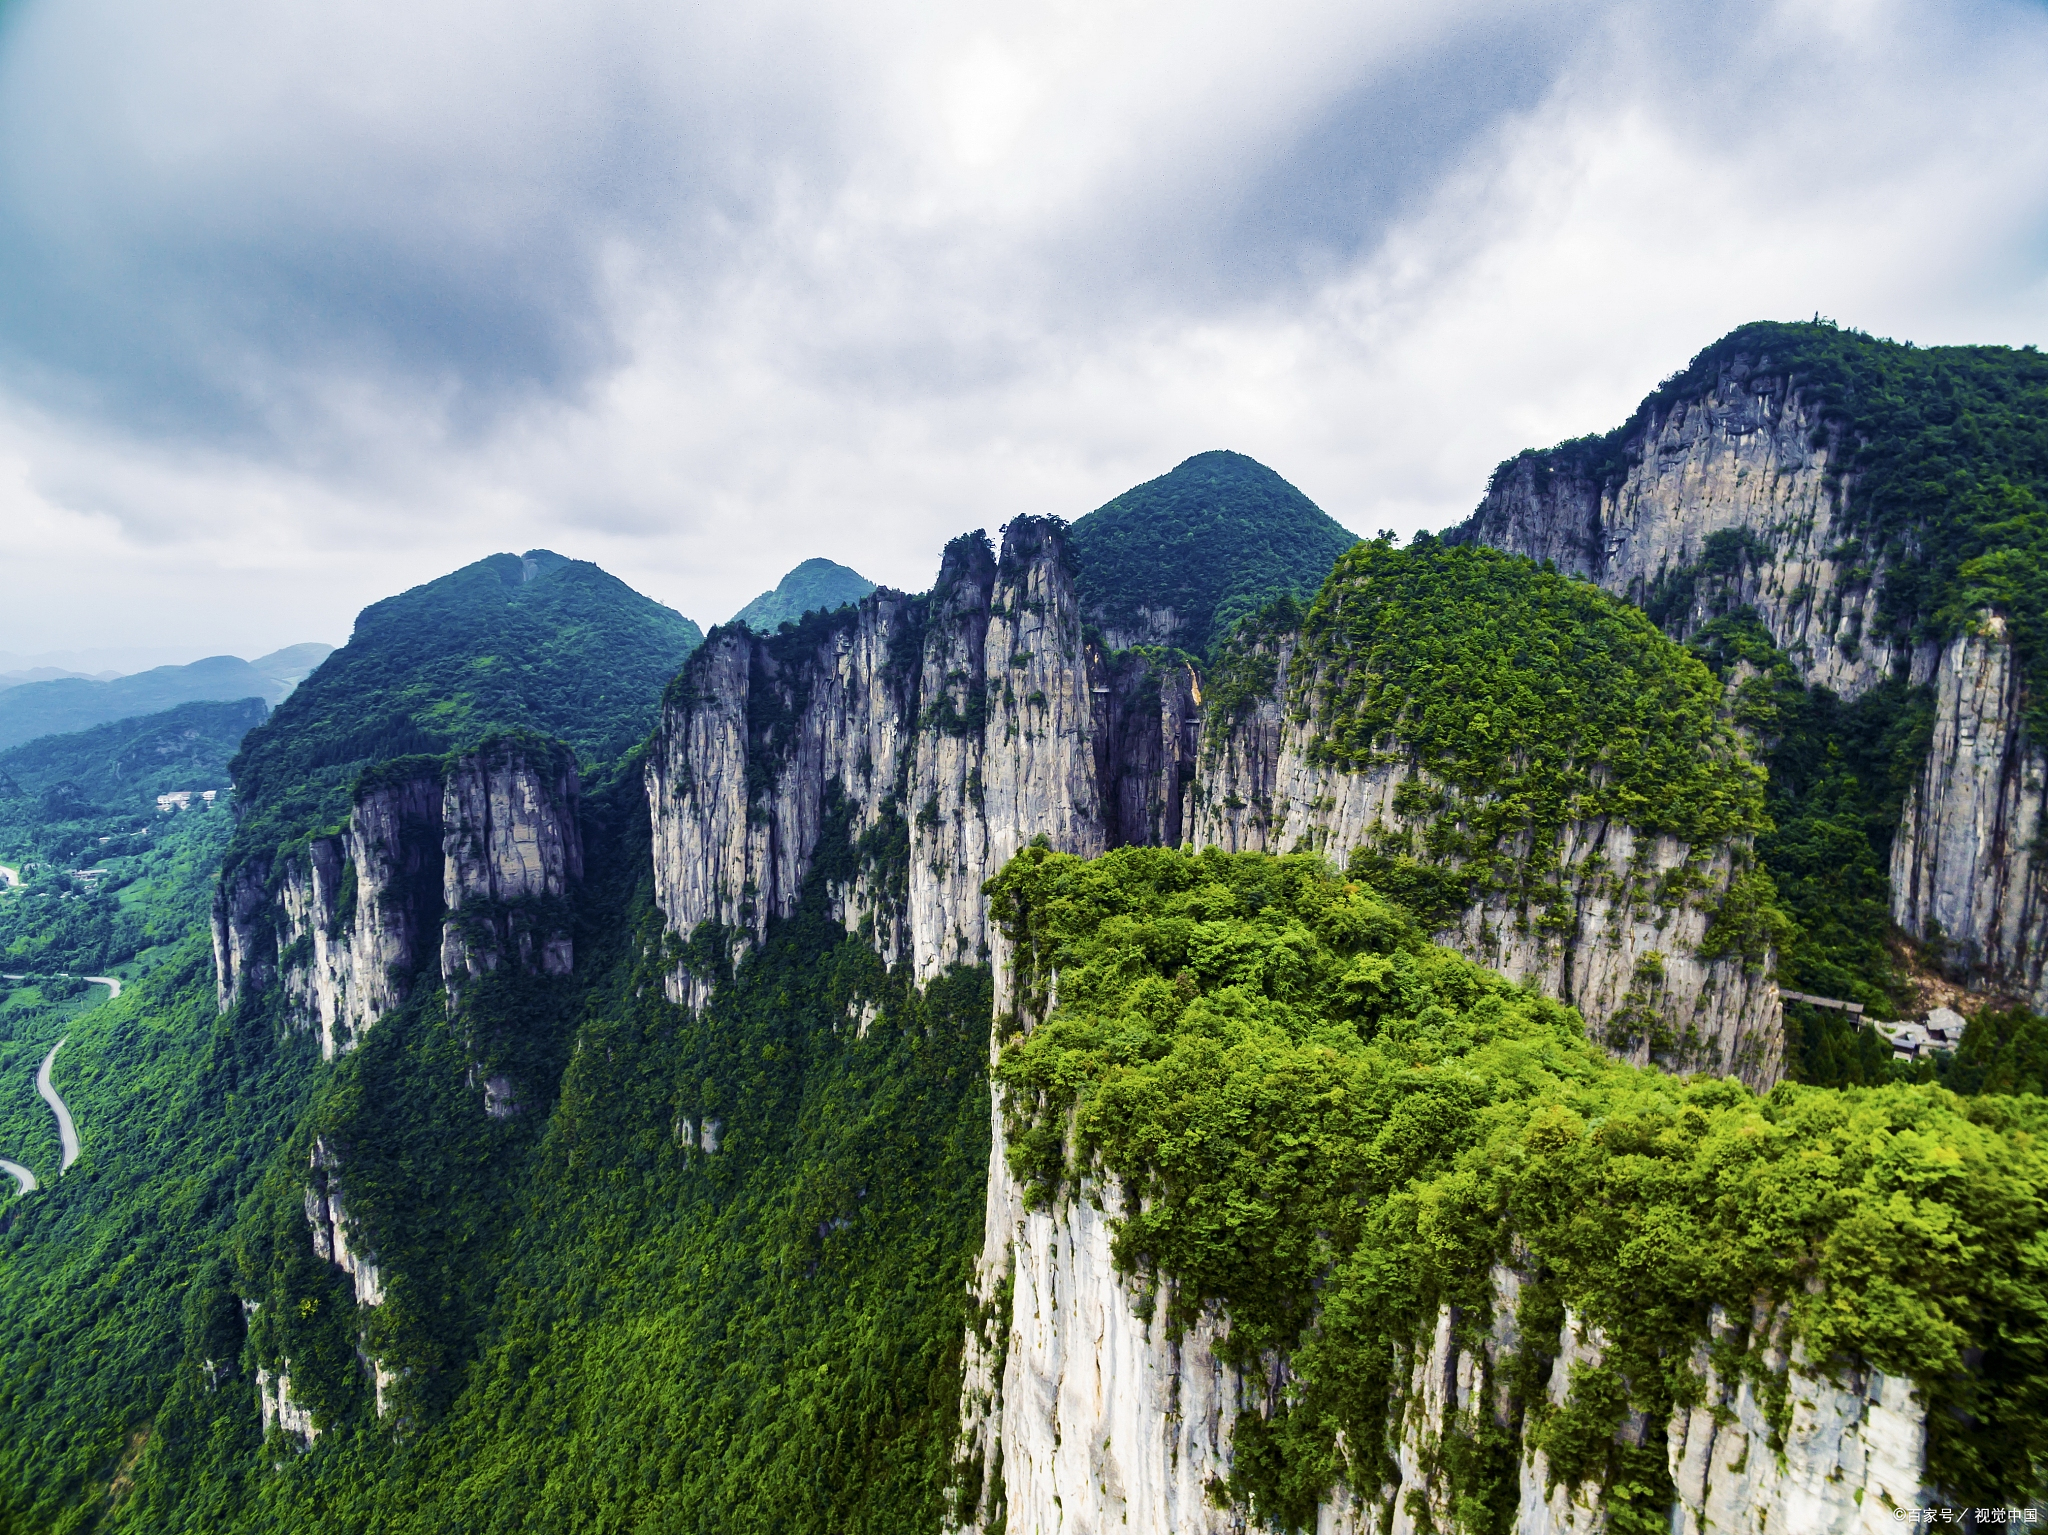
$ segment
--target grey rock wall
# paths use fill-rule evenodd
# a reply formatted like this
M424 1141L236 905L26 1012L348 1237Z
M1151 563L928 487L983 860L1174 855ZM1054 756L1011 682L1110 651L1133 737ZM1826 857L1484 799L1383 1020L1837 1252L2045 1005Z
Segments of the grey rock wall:
M1806 679L1852 698L1885 677L1902 657L1865 632L1874 624L1884 566L1878 551L1863 549L1841 526L1839 487L1828 475L1837 447L1804 398L1782 378L1736 363L1703 399L1677 402L1650 418L1625 448L1626 471L1616 483L1602 483L1573 454L1526 455L1506 465L1469 521L1447 537L1541 558L1644 606L1681 571L1700 565L1715 534L1748 540L1748 552L1696 580L1694 599L1671 610L1665 627L1682 638L1711 616L1710 603L1754 606L1776 643L1792 657Z
M1939 936L1954 966L2015 994L2037 1009L2048 1008L2048 976L2044 976L2044 951L2048 951L2048 890L2040 852L2048 765L2023 728L2021 676L2001 619L1993 616L1941 651L1933 676L1937 722L1920 779L1909 793L1892 851L1893 917L1903 929L1923 939Z
M571 973L575 956L566 899L583 878L583 852L577 816L581 785L566 752L546 752L527 746L499 744L458 760L445 774L442 789L441 975L456 1006L462 980L510 966L557 977Z
M325 1059L343 1054L424 980L446 985L456 1006L463 982L507 964L542 975L568 974L574 959L567 900L583 877L578 778L565 747L502 741L448 762L421 760L409 770L384 770L364 784L342 833L315 838L275 862L246 862L222 881L213 906L217 991L223 1011L275 973L282 983L290 1026L317 1033Z
M367 1251L346 1210L342 1180L343 1160L338 1150L322 1138L316 1138L310 1157L310 1174L305 1196L305 1209L315 1254L349 1275L358 1306L371 1307L381 1305L385 1298L383 1277L373 1252Z
M1891 674L1937 685L1936 738L1893 845L1892 918L1908 934L1943 937L1954 966L1975 985L2044 1007L2043 952L2048 949L2048 916L2032 846L2048 759L2023 730L2019 679L1998 617L1981 615L1976 631L1941 644L1899 650L1871 631L1887 569L1883 550L1865 547L1843 523L1843 498L1854 488L1828 475L1838 445L1795 387L1746 361L1731 365L1704 399L1677 402L1654 414L1621 446L1619 478L1597 479L1580 453L1526 455L1504 466L1471 519L1447 537L1542 558L1641 604L1666 596L1665 626L1683 638L1719 609L1748 603L1806 680L1852 699ZM1695 570L1691 601L1670 605L1674 575ZM1723 538L1718 560L1707 559L1714 536Z
M1059 523L1023 517L1006 527L999 555L980 534L953 541L932 594L916 599L886 589L797 633L768 637L724 629L707 641L674 684L647 770L657 899L671 933L686 941L708 922L741 951L759 942L770 919L793 912L830 815L843 815L845 835L870 850L833 889L833 914L925 982L955 963L986 963L992 948L981 885L1034 836L1086 856L1120 843L1178 841L1191 747L1192 674L1153 676L1135 659L1107 659L1086 640ZM707 966L683 963L668 981L673 1000L700 1007L715 977ZM889 838L908 843L907 870L892 875Z

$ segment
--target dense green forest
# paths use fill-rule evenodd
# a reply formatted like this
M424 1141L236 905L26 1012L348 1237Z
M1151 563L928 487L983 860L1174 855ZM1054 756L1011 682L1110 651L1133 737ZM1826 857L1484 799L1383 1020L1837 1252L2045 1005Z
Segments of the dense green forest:
M56 1132L29 1079L53 1041L85 1152L55 1190L0 1200L0 1417L0 1531L932 1530L967 1493L952 1458L990 1135L990 971L958 968L921 990L829 915L835 885L906 880L910 841L899 818L856 840L834 806L796 911L754 948L709 927L680 945L653 908L644 742L695 628L587 564L501 554L366 610L351 640L272 714L204 705L0 757L0 841L31 877L0 900L0 944L25 980L0 993L0 1153L55 1173ZM1907 982L1883 936L1885 847L1926 730L1925 700L1900 685L1849 705L1801 684L1751 615L1731 610L1681 646L1629 605L1530 561L1434 541L1358 543L1249 459L1207 454L1073 526L1099 614L1156 601L1164 560L1124 561L1144 527L1180 519L1229 555L1168 573L1214 635L1251 614L1208 677L1212 727L1276 683L1273 636L1303 636L1286 702L1327 722L1318 754L1340 770L1394 758L1424 766L1404 802L1430 829L1333 870L1318 857L1123 850L1089 861L1028 849L990 887L1034 1006L1060 1006L999 1056L1016 1169L1040 1199L1069 1197L1090 1164L1140 1198L1116 1254L1156 1306L1228 1305L1235 1350L1286 1355L1293 1382L1238 1422L1233 1499L1273 1527L1301 1526L1332 1482L1385 1470L1393 1357L1450 1300L1482 1331L1492 1262L1523 1267L1522 1335L1555 1338L1566 1307L1608 1330L1608 1361L1558 1408L1538 1344L1503 1385L1511 1421L1464 1423L1441 1449L1473 1531L1505 1528L1522 1432L1567 1480L1606 1486L1619 1531L1665 1527L1670 1469L1613 1432L1631 1409L1660 1415L1699 1389L1687 1366L1711 1308L1771 1297L1816 1357L1854 1353L1931 1385L1934 1470L1958 1496L2039 1498L2048 1442L2039 1220L2043 1100L2048 1045L2040 1020L2009 1010L1978 1017L1956 1056L1907 1070L1836 1015L1788 1013L1795 1083L1768 1094L1616 1064L1575 1015L1426 941L1483 884L1517 882L1540 918L1558 829L1585 814L1698 840L1755 839L1734 949L1774 943L1785 982L1897 1009ZM582 764L586 881L567 903L576 973L477 976L456 1008L429 983L328 1064L275 987L219 1012L204 918L212 870L335 825L379 763L458 752L506 730L559 740ZM310 1245L307 1179L329 1157L385 1286L374 1308ZM309 1449L258 1422L256 1374L284 1365L319 1435ZM475 1087L481 1040L520 1071L522 1112L492 1119ZM158 812L155 793L212 785L232 752L237 805ZM701 1015L665 1000L677 963L720 983ZM1771 1391L1760 1340L1741 1334L1716 1359ZM127 979L120 999L67 978L91 969Z
M589 799L592 873L581 903L576 981L512 977L487 994L464 990L465 1019L528 1027L528 1059L552 1063L527 1115L491 1122L464 1083L467 1056L437 992L389 1016L322 1081L236 1207L211 1258L195 1262L164 1402L115 1526L135 1529L538 1530L609 1528L903 1530L937 1525L949 1477L968 1266L978 1245L988 1132L986 972L959 971L920 993L824 913L825 881L855 854L840 831L796 916L735 970L701 1019L661 1001L662 929L648 902L648 825L636 758ZM384 1304L359 1312L344 1278L310 1253L302 1204L306 1150L313 1134L347 1147L350 1205L393 1275ZM295 1394L315 1412L319 1441L270 1475L250 1408L247 1359L290 1356ZM380 1430L355 1348L360 1335L397 1374L393 1409L411 1432ZM233 1391L209 1384L206 1363L241 1356ZM247 1354L236 1296L261 1299ZM222 1027L268 1036L245 1015ZM715 966L718 937L699 937Z
M1376 830L1356 867L1437 930L1488 894L1506 897L1525 920L1569 929L1575 895L1559 854L1564 830L1572 821L1604 817L1706 849L1735 838L1739 847L1765 827L1765 779L1725 712L1722 685L1697 656L1664 635L1637 609L1585 582L1490 549L1454 546L1423 536L1404 550L1384 538L1357 544L1343 556L1307 610L1284 597L1242 625L1226 648L1207 692L1209 750L1214 753L1245 706L1280 689L1296 717L1318 722L1311 758L1343 772L1390 766L1410 771L1393 802L1405 823ZM1761 962L1777 918L1767 887L1745 877L1715 931L1718 941ZM1277 676L1276 641L1284 630L1299 636L1288 678Z
M1243 619L1285 593L1305 602L1319 587L1335 561L1357 538L1271 470L1242 454L1214 450L1189 458L1167 475L1133 488L1071 524L1068 537L1078 566L1077 591L1085 613L1104 626L1128 626L1141 608L1174 610L1181 626L1172 643L1195 654L1209 653Z
M39 1166L55 1167L54 1130L27 1080L48 1041L69 1031L60 1083L80 1123L86 1153L50 1195L0 1203L0 1369L10 1421L51 1426L0 1446L0 1526L29 1529L580 1528L594 1508L607 1520L660 1519L699 1529L934 1527L948 1495L968 1268L978 1247L988 1136L986 971L958 971L921 992L825 915L825 882L855 860L908 856L894 840L859 849L830 831L799 913L735 968L716 934L702 934L693 960L727 975L713 1008L697 1019L660 998L669 953L649 901L649 834L639 751L590 764L583 813L589 876L575 903L576 976L489 975L465 987L459 1020L436 988L383 1019L358 1050L325 1067L275 990L218 1014L202 911L230 821L222 809L182 811L153 829L165 846L202 827L215 834L182 882L182 935L112 1004L52 978L19 987L0 1012L0 1132ZM587 759L649 724L671 666L649 654L671 640L638 596L589 581L539 615L475 587L510 574L487 561L371 620L236 761L254 824L278 839L345 804L353 774L337 761L323 796L264 795L264 774L332 744L335 721L377 721L394 677L421 699L450 684L466 731L571 715ZM312 1254L303 1199L314 1143L342 1150L351 1215L388 1274L384 1304L359 1310L345 1275ZM262 1449L252 1372L285 1360L321 1434L308 1454ZM467 1079L479 1035L519 1060L525 1113L491 1121ZM471 683L486 659L537 650L570 704ZM390 1418L380 1429L359 1348L384 1362Z
M1280 1528L1313 1527L1316 1502L1339 1477L1366 1491L1390 1478L1405 1373L1396 1350L1425 1342L1445 1301L1471 1340L1491 1326L1490 1267L1511 1262L1526 1275L1515 1322L1526 1345L1505 1381L1479 1383L1481 1402L1504 1386L1510 1413L1457 1415L1435 1454L1450 1473L1462 1523L1478 1532L1512 1527L1520 1440L1543 1448L1561 1482L1602 1484L1617 1531L1666 1531L1673 1494L1662 1441L1635 1450L1618 1431L1632 1409L1659 1423L1702 1390L1689 1362L1717 1304L1744 1318L1758 1299L1783 1308L1811 1358L1855 1355L1930 1385L1930 1473L1963 1502L2002 1504L2039 1498L2048 1456L2048 1316L2038 1243L2048 1106L2039 1098L1960 1100L1931 1085L1836 1091L1785 1085L1761 1100L1732 1080L1680 1079L1618 1063L1588 1042L1576 1014L1427 943L1411 915L1316 858L1126 848L1090 861L1028 848L992 883L993 909L1019 953L1021 1006L1042 1013L1057 971L1058 1007L1028 1036L1012 1030L998 1066L1016 1171L1037 1201L1066 1195L1086 1169L1125 1189L1116 1260L1182 1319L1219 1299L1232 1317L1227 1349L1244 1363L1278 1350L1293 1379L1239 1417L1231 1495ZM1546 1390L1564 1310L1603 1330L1606 1354L1558 1407ZM1715 1355L1723 1374L1753 1369L1770 1340L1740 1329Z

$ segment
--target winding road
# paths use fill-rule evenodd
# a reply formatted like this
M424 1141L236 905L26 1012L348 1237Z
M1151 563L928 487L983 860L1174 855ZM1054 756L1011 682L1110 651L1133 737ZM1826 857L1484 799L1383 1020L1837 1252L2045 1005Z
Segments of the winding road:
M52 1109L58 1124L61 1150L59 1176L78 1159L80 1144L75 1125L67 1106L53 1085L52 1075L55 1059L68 1039L60 1038L43 1061L36 1078L36 1090ZM20 1185L19 1193L24 1194L36 1191L41 1186L34 1173L23 1165L0 1157L0 1171L14 1177ZM121 995L122 981L117 977L87 976L82 980L109 988L109 1001ZM7 975L1 978L9 980L25 980L23 975Z
M21 883L21 877L18 869L0 865L0 883L10 887L18 887Z
M61 1144L60 1175L75 1162L79 1154L79 1141L74 1123L67 1107L54 1088L51 1077L55 1058L67 1040L60 1039L43 1062L37 1076L37 1091L51 1107L57 1119Z

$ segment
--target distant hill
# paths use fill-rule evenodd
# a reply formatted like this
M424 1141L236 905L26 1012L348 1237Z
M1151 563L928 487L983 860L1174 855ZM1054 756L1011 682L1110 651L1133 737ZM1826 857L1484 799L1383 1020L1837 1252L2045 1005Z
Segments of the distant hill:
M228 702L255 697L275 705L333 649L312 643L288 647L252 662L231 656L214 656L181 666L167 666L109 680L72 677L27 683L0 691L0 750L48 735L73 733L103 723L155 714L184 703L202 701Z
M0 753L0 802L13 795L35 798L66 784L82 800L102 806L146 804L165 791L226 788L230 782L227 767L246 734L270 715L270 706L258 696L237 701L188 703L156 714L100 725L77 733L48 736Z
M850 603L856 603L876 589L876 584L848 567L823 558L809 558L787 573L772 591L762 593L730 619L760 634L773 633L782 622L799 620L805 612L822 609L829 611Z
M1275 472L1235 451L1211 451L1189 458L1165 476L1135 487L1073 523L1069 539L1079 565L1077 587L1084 611L1114 648L1157 642L1204 654L1242 617L1283 593L1307 601L1319 589L1338 557L1359 540Z
M251 667L287 691L306 679L336 648L316 641L286 647L250 662ZM280 695L273 703L281 701Z
M233 765L242 825L237 848L262 846L346 815L350 785L365 766L404 755L460 749L499 729L524 729L566 741L587 761L612 760L641 742L655 722L664 686L703 637L696 623L641 594L593 564L534 549L523 555L497 554L362 610L349 642L319 666L251 737Z
M90 674L66 668L41 665L23 669L0 671L0 690L36 682L74 678L88 680L112 680L122 674L112 671L96 674Z

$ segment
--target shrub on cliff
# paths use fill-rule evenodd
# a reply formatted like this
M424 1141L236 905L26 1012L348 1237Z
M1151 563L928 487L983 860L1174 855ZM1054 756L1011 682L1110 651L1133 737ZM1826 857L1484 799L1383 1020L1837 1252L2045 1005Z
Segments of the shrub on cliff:
M1240 1422L1235 1495L1272 1523L1300 1525L1339 1477L1370 1498L1389 1480L1406 1351L1426 1342L1442 1303L1460 1306L1467 1331L1486 1330L1495 1263L1524 1273L1508 1427L1485 1412L1453 1418L1440 1451L1478 1528L1511 1523L1518 1442L1545 1447L1556 1476L1641 1493L1617 1505L1624 1528L1638 1503L1653 1523L1671 1503L1662 1443L1634 1449L1615 1433L1633 1411L1659 1426L1702 1391L1690 1363L1717 1305L1740 1325L1758 1302L1782 1310L1807 1356L1830 1365L1855 1357L1916 1380L1931 1399L1931 1475L1971 1502L2039 1497L2048 1458L2048 1266L2040 1250L2048 1115L2039 1099L1959 1099L1931 1085L1840 1092L1786 1085L1761 1099L1731 1080L1682 1079L1616 1062L1587 1041L1577 1015L1425 941L1405 911L1311 857L1124 849L1089 861L1027 848L992 882L993 910L1016 946L1021 1007L1043 1009L1056 970L1058 1005L1031 1033L1011 1036L998 1065L1015 1173L1038 1201L1069 1197L1085 1178L1120 1185L1126 1195L1114 1253L1183 1322L1212 1300L1227 1308L1231 1350L1289 1356L1293 1382ZM1554 1408L1544 1392L1565 1309L1605 1334L1605 1358ZM1718 1363L1749 1372L1787 1410L1758 1338L1742 1336Z

